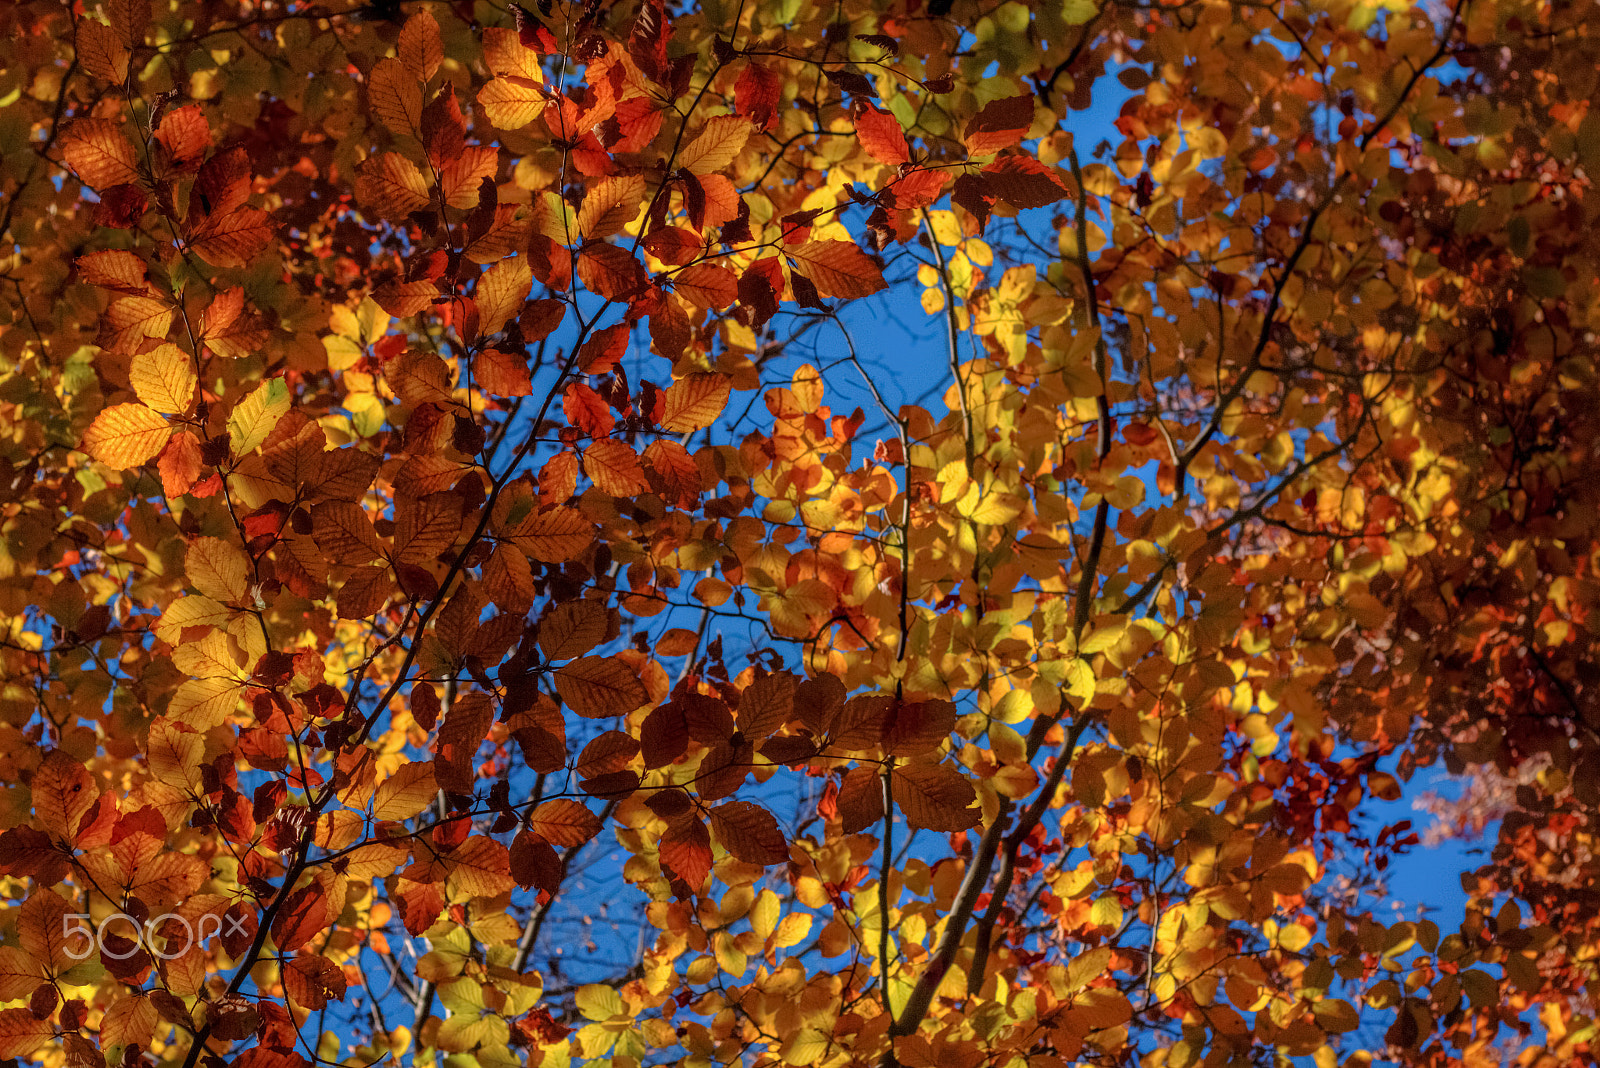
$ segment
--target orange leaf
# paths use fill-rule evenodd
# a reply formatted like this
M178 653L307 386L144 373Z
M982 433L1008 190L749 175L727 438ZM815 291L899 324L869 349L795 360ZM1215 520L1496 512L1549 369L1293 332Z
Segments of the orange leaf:
M587 779L623 771L639 753L641 748L639 741L625 732L613 730L602 733L585 746L575 765L575 770L581 778Z
M29 1008L0 1009L0 1058L27 1058L56 1037L55 1027L48 1018L40 1019Z
M732 801L712 809L709 814L710 822L718 841L736 858L747 863L765 865L784 863L790 858L788 844L774 816L761 806L749 802Z
M596 600L567 601L557 606L539 625L538 644L547 660L563 660L585 655L605 639L610 615L604 604Z
M79 119L61 136L60 145L63 159L84 183L100 191L117 185L138 183L141 176L137 166L134 148L122 131L120 123L109 119Z
M685 268L673 277L674 290L699 307L711 309L725 308L738 300L738 278L728 267L714 264L700 263Z
M659 484L658 488L663 498L683 508L691 508L698 502L702 487L699 467L684 447L676 441L657 439L648 445L643 455L643 460Z
M1013 155L999 158L984 168L982 172L988 180L988 189L998 198L1019 209L1035 208L1049 205L1067 197L1069 191L1052 169L1030 156Z
M645 183L643 175L628 175L604 179L588 190L579 209L577 223L580 232L585 239L598 240L619 233L638 216L645 194Z
M489 837L478 835L469 838L444 859L448 868L447 887L451 896L492 897L510 891L516 884L510 874L510 856L506 846Z
M867 153L880 162L893 167L909 162L910 155L906 139L897 119L888 112L864 103L859 106L855 120L858 140Z
M612 438L605 438L591 444L583 454L584 471L599 490L613 497L633 497L649 488L638 456L626 442Z
M881 775L874 765L858 765L847 772L841 782L836 800L837 810L844 834L857 834L880 821L884 814L884 797Z
M735 84L735 98L737 111L751 121L758 129L770 129L777 120L783 85L783 79L770 68L751 60Z
M271 936L281 952L295 952L328 928L333 919L325 889L321 883L312 882L290 893L272 924Z
M424 280L408 282L387 281L372 292L372 299L385 311L398 318L407 318L421 313L433 305L434 298L440 294L435 282Z
M81 280L86 283L133 295L146 293L146 262L133 252L124 250L104 250L88 253L74 261Z
M211 216L189 236L189 247L212 266L238 268L247 267L265 248L271 240L275 228L268 213L252 207L241 207L222 216Z
M539 497L542 505L558 504L566 501L575 495L580 464L577 453L569 450L555 454L541 467L538 478Z
M439 26L433 15L424 9L409 17L402 28L397 46L397 53L401 66L426 81L431 80L437 71L443 59L443 51Z
M645 703L648 696L634 669L624 661L610 657L587 656L568 663L554 672L556 687L563 701L578 714L587 718L604 718L628 713Z
M92 778L83 764L62 750L50 750L34 775L31 786L33 811L38 821L57 838L69 843L74 840L80 821L94 805L99 795Z
M531 374L526 358L516 354L495 349L486 349L479 354L472 367L473 375L477 386L485 392L496 396L517 397L532 395Z
M731 384L727 377L716 373L696 372L686 376L665 391L663 414L659 423L664 430L681 433L693 431L709 425L722 413L730 394Z
M601 827L600 820L579 801L571 799L556 799L540 804L528 817L529 831L552 846L573 847L581 846L598 834Z
M501 534L505 539L523 550L532 559L546 563L562 563L579 555L593 540L594 527L582 512L574 508L557 507L551 510L530 515Z
M173 162L185 168L197 165L211 144L211 131L202 108L196 104L170 110L163 116L156 134L156 139L166 150L168 155Z
M651 255L665 264L680 265L691 263L703 254L705 242L690 231L680 227L664 227L654 231L644 240L643 245Z
M398 563L427 564L452 547L462 533L462 497L453 492L439 492L419 498L402 497L395 507L394 552L393 559Z
M79 64L92 75L114 85L121 85L127 78L129 54L113 27L89 18L79 18L75 25L74 49Z
M286 995L295 1005L312 1010L319 1010L326 1007L330 999L343 1000L347 985L344 972L330 960L320 956L300 956L290 961L282 970L282 979Z
M124 403L107 408L100 412L84 435L81 448L96 460L112 467L124 469L140 466L158 453L172 435L165 416L140 403Z
M189 431L178 431L161 451L157 459L157 466L162 480L163 492L170 498L175 498L188 492L198 479L202 466L202 454L198 439Z
M528 256L518 256L513 259L505 259L484 272L472 294L478 305L478 332L486 337L499 333L509 320L522 310L522 305L533 285L533 272L528 265Z
M876 263L851 242L836 240L809 242L789 252L800 272L815 285L820 295L825 297L854 298L867 296L886 288L882 272Z
M570 383L563 394L563 411L569 423L590 437L599 439L608 436L615 423L610 407L593 388L581 382Z

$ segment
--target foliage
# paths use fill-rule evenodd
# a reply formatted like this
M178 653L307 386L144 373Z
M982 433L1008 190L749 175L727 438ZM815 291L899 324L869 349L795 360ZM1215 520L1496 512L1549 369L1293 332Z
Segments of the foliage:
M1508 1035L1531 1066L1586 1062L1593 1042L1600 710L1596 705L1597 331L1600 18L1588 3L1181 0L614 3L229 0L26 0L0 8L0 228L6 236L0 342L0 873L0 1055L70 1065L524 1064L1100 1065L1496 1063ZM1397 920L1379 907L1385 868L1417 840L1381 807L1436 761L1517 782L1491 865L1463 876L1465 915ZM858 338L868 308L894 316L921 299L943 396L900 406ZM1113 143L1081 144L1086 108L1124 96Z

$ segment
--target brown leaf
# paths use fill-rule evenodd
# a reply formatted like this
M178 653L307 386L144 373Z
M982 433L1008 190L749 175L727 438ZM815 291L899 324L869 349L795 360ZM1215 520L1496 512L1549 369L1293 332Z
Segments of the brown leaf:
M556 688L567 705L580 715L589 718L602 718L625 714L645 703L647 695L634 669L624 661L615 658L588 656L568 663L554 672Z
M766 865L785 863L789 857L788 844L773 815L761 806L749 802L733 801L714 808L709 813L711 825L720 843L736 858L747 863Z
M982 821L975 791L969 780L948 764L918 763L896 767L892 774L892 791L894 799L912 828L949 832L964 830L978 825Z
M969 154L976 156L988 155L1020 142L1032 124L1035 104L1031 94L993 100L970 120L965 131L964 140Z
M836 801L837 809L843 832L847 834L856 834L881 821L884 816L882 775L875 765L859 765L850 769L843 778Z

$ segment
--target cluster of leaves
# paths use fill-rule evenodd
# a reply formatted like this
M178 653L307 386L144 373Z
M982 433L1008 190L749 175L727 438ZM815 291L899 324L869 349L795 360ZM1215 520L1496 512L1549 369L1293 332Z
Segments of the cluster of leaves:
M1580 1063L1591 1055L1600 733L1592 609L1599 596L1596 331L1599 20L1535 0L1240 2L805 0L585 3L24 0L0 10L0 292L0 895L0 1055L70 1065L527 1064L1189 1065L1494 1062L1502 1034L1529 1041L1528 1064ZM1378 919L1384 869L1417 839L1370 817L1433 762L1520 777L1513 812L1457 926ZM900 406L855 339L862 307L899 315L921 299L943 396ZM1116 91L1120 143L1079 146L1084 110Z

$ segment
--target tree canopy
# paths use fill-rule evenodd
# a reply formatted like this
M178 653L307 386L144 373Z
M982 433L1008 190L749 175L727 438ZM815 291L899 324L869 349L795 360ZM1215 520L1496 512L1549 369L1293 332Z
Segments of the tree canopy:
M544 1065L1117 1066L1590 1064L1600 920L1600 650L1596 649L1600 283L1600 7L1570 0L671 0L17 0L0 15L0 1055L65 1066ZM1487 864L1438 874L1466 907L1396 914L1385 872L1420 841L1403 805L1421 768L1502 806ZM885 356L890 322L917 343Z

